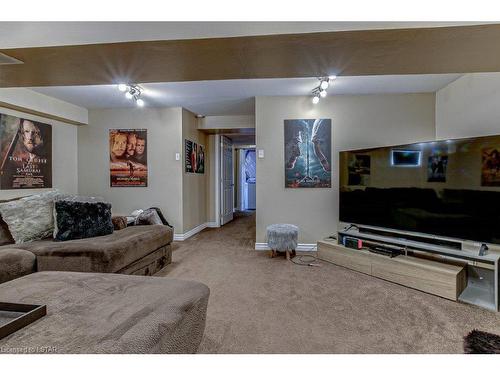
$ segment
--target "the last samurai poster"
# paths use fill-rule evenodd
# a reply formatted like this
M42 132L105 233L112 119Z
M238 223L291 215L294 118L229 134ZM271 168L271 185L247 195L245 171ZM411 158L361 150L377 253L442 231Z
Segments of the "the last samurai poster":
M0 114L0 189L22 189L45 188L52 188L52 126L47 124L32 120L4 114Z

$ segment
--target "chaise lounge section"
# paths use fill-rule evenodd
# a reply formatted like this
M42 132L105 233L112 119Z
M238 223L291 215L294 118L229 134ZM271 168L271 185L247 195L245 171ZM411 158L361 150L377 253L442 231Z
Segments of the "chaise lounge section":
M66 272L38 272L0 285L0 301L25 304L47 305L47 315L24 328L0 340L0 353L67 353L76 354L87 353L91 354L110 353L120 354L127 353L141 354L150 353L196 353L204 332L209 292L208 286L198 282L154 277L131 276L114 274Z

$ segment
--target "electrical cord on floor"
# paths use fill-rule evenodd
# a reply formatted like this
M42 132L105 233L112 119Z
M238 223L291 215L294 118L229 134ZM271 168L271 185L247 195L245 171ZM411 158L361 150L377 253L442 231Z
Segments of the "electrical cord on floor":
M316 263L319 259L317 257L310 255L298 255L300 256L296 256L297 260L298 261L294 260L296 258L291 258L290 261L295 264L298 265L303 266L320 267L320 264ZM303 258L312 258L312 261L303 261Z

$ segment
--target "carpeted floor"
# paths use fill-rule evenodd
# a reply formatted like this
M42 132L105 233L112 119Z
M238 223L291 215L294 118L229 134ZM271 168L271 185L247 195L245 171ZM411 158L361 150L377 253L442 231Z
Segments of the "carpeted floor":
M205 230L186 241L174 244L173 263L160 272L158 276L201 281L211 288L205 336L199 349L199 353L463 353L463 337L474 328L500 335L500 314L444 299L394 284L324 262L318 268L295 265L281 257L270 259L267 252L254 251L255 231L255 215L245 214L221 228Z

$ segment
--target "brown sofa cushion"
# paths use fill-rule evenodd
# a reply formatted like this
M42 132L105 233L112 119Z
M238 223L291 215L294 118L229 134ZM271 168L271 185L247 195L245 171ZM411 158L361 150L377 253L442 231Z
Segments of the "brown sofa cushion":
M147 255L159 248L171 243L173 239L173 229L159 224L150 226L132 226L105 236L60 242L56 242L50 239L8 246L12 248L21 248L33 252L37 258L37 271L65 271L114 273Z
M35 272L35 267L36 259L34 254L26 250L7 248L0 248L0 283L6 282L29 274Z

